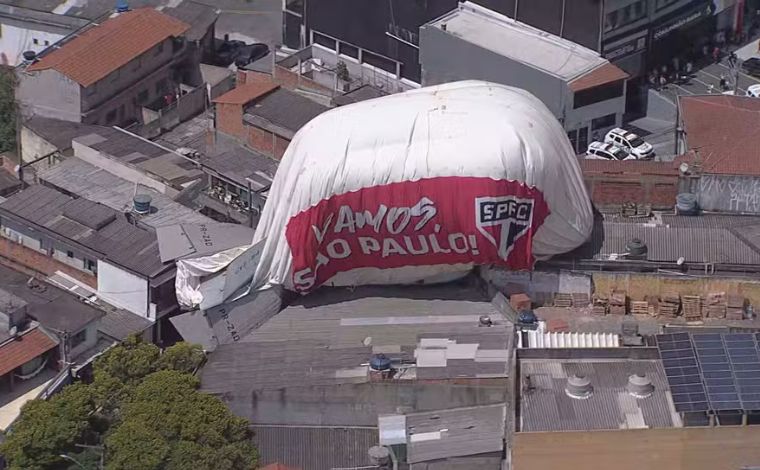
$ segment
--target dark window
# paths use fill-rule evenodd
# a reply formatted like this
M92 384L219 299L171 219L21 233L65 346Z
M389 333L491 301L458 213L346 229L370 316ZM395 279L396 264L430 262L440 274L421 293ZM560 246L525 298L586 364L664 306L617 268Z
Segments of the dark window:
M584 148L585 150L588 146L588 129L589 128L585 127L578 130L578 150L579 154Z
M592 130L595 130L603 128L612 127L616 124L616 116L614 113L598 118L592 120Z
M339 53L356 59L358 60L359 56L359 49L352 45L340 42L339 47Z
M303 46L301 42L301 32L303 20L300 16L287 12L283 15L284 31L283 36L285 45L290 48L299 49Z
M576 152L581 152L578 150L577 143L577 132L578 131L574 130L572 131L568 131L567 134L570 141L571 145Z
M648 13L648 9L647 0L640 0L634 3L633 3L614 11L609 12L605 16L605 22L604 31L607 32L622 27L646 17Z
M336 50L337 44L335 40L319 33L315 32L313 34L313 39L314 43L318 44L332 50Z
M574 109L615 98L623 96L624 85L624 81L619 81L579 91L574 94Z
M183 44L183 39L181 38L173 38L172 46L173 52L177 52L178 51L182 48Z
M680 0L655 0L656 9L658 10L666 7L675 3Z
M71 336L70 341L70 348L72 349L82 344L86 341L86 329L85 329Z
M396 73L396 64L395 62L367 51L364 51L362 55L362 62L373 66L394 74Z
M45 46L49 46L50 44L48 40L45 40L44 43Z
M117 109L113 109L107 113L105 118L107 124L111 124L115 122L117 115Z
M304 0L286 0L286 11L294 13L300 15L304 15Z
M33 40L33 44L35 45L39 45L39 40L35 38Z
M74 257L74 253L72 251L68 251L67 252L66 251L67 257L72 258Z
M88 259L86 259L84 260L85 264L85 268L90 271L93 272L97 271L96 270L97 263L95 261Z

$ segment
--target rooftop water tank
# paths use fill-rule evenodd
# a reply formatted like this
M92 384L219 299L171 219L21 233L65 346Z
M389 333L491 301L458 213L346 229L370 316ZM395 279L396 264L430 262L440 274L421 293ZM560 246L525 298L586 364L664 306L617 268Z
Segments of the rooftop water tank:
M629 241L626 245L627 257L630 259L637 259L642 260L647 258L648 249L646 244L642 240L635 238Z
M677 195L676 200L676 210L679 215L697 215L699 211L696 195L691 193L682 193Z
M136 194L133 199L134 208L134 212L141 214L148 214L150 211L152 199L151 195L145 194Z
M566 394L572 398L581 399L589 398L593 392L593 388L589 379L584 376L573 375L569 377L565 390Z
M388 357L383 354L377 354L372 356L370 360L370 369L377 371L385 371L391 369L391 361Z
M116 3L115 7L115 11L118 13L122 13L128 11L129 11L129 6L127 1L125 0L117 0Z

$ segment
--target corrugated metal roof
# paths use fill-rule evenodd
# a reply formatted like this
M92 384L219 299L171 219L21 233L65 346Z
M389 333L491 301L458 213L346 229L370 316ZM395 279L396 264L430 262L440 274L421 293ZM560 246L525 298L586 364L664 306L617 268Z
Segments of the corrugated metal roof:
M245 108L245 113L264 119L270 123L288 130L294 133L318 115L331 109L294 92L283 88L279 88L267 94Z
M190 29L184 33L185 38L190 41L198 41L204 38L211 27L216 21L219 15L219 10L204 4L189 0L184 0L176 7L163 9L162 12L183 22L190 25Z
M134 193L148 194L152 197L151 205L156 211L139 217L140 222L151 227L157 227L182 223L208 223L212 220L193 210L150 188L135 184L77 158L68 158L53 166L39 171L38 175L41 180L68 192L90 200L98 202L119 212L132 212Z
M610 429L659 428L675 426L679 421L671 401L666 378L660 362L656 360L564 361L563 360L520 360L521 395L520 400L520 430L525 432L542 431L584 431ZM629 376L637 373L646 375L654 384L654 392L650 397L639 399L629 394L626 389ZM593 390L592 396L585 399L570 398L565 391L568 377L573 375L584 376L590 379Z
M302 470L321 470L359 468L368 468L371 464L368 453L369 448L377 444L378 432L376 428L350 427L314 427L268 426L253 425L251 428L254 433L253 441L259 453L259 465L279 463Z
M104 317L102 317L98 328L98 331L116 340L121 341L125 339L132 334L140 334L152 326L153 322L128 311L120 309L109 309Z

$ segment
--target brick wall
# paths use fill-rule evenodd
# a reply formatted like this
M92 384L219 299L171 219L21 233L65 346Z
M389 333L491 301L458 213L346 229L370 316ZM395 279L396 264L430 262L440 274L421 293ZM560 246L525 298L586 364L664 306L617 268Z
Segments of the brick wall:
M237 76L237 84L252 83L260 82L265 83L269 83L273 81L284 88L291 90L299 89L312 91L327 96L331 96L336 95L334 91L304 76L298 74L280 66L275 66L273 75L267 72L245 71L238 71Z
M229 135L245 140L246 136L246 129L243 122L243 106L238 104L216 103L215 114L216 112L216 126L217 130Z
M675 199L678 192L679 173L670 163L662 162L612 162L583 160L581 164L586 185L592 200L597 207L616 206L625 203L651 204L655 209L669 209L675 205Z
M47 275L51 275L58 271L64 272L91 287L97 290L97 280L95 276L87 274L41 253L13 242L5 238L0 237L0 256L12 262L17 263L33 271Z
M289 140L279 137L268 131L254 126L246 125L248 136L246 142L248 146L261 153L279 160L283 155L289 144Z

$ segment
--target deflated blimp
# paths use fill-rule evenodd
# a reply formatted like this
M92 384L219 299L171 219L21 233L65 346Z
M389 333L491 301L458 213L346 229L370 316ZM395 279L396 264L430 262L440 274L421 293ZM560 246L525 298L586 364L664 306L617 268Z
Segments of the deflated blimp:
M537 98L520 89L478 81L466 81L415 90L342 107L318 116L296 134L281 161L253 242L264 242L254 284L277 284L304 294L322 285L396 284L443 281L465 273L475 265L496 265L515 270L531 269L536 260L571 251L587 240L593 225L592 210L575 154L560 123Z

